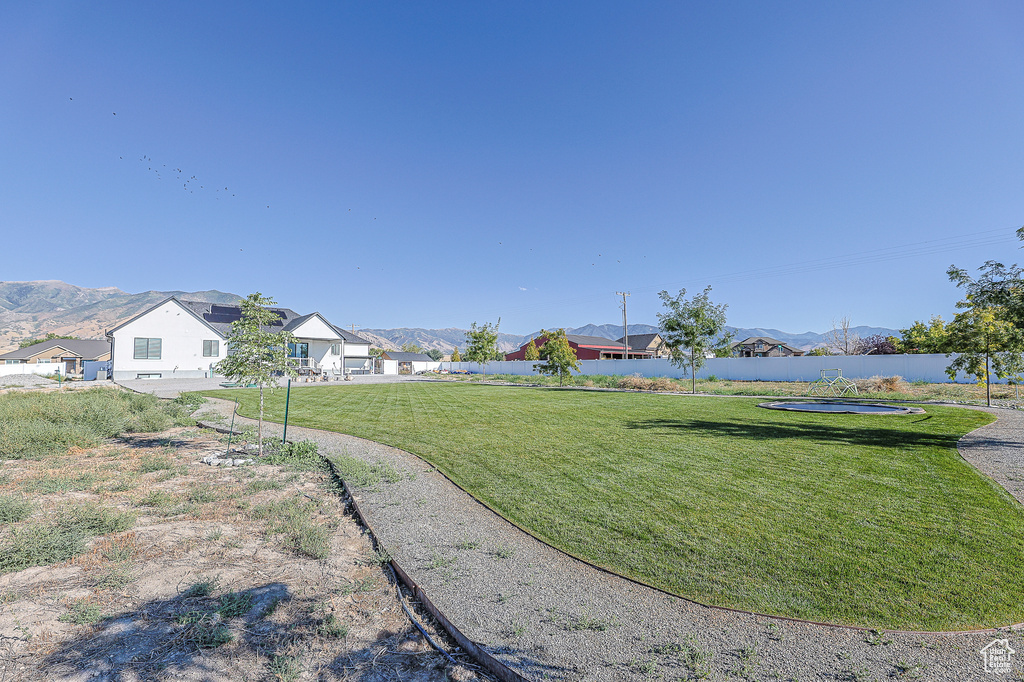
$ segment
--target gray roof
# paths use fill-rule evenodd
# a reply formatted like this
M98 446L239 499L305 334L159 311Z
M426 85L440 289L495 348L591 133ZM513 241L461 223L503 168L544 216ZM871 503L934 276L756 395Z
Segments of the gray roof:
M180 301L224 337L230 332L231 324L241 318L241 306L205 302L187 301ZM272 331L292 331L311 318L320 314L315 312L304 315L299 315L291 309L274 307L268 309L279 317L280 321L275 321L268 329ZM332 324L320 315L328 325L333 330L347 342L354 343L368 344L370 342L355 334L346 331Z
M84 340L72 339L54 339L43 341L36 344L0 355L0 359L27 359L58 346L84 359L94 359L110 352L110 343L105 340L98 340L88 339Z
M566 339L581 346L613 347L617 345L621 348L621 343L614 340L602 337L567 334Z
M645 349L653 342L656 337L660 337L660 333L646 333L644 334L632 334L628 336L630 348ZM616 342L622 344L625 338L625 337L620 337Z
M386 359L403 362L433 362L432 358L426 354L409 352L385 351Z
M748 338L731 344L731 348L735 348L744 345L752 345L758 342L761 342L770 346L783 346L792 351L800 352L801 350L771 337L748 337Z

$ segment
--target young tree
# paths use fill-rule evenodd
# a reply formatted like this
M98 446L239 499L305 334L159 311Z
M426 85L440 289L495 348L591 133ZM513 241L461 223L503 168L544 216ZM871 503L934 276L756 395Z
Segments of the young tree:
M241 318L232 323L227 339L228 355L216 364L215 371L243 384L256 384L259 388L259 456L263 455L264 386L277 386L277 376L295 376L295 371L288 363L288 344L294 342L294 336L288 331L272 332L271 324L280 320L279 316L268 308L276 302L256 291L240 302Z
M950 280L966 292L965 299L955 305L962 310L946 328L949 335L948 357L951 351L959 354L947 369L947 374L954 378L958 370L963 370L986 382L988 399L990 405L990 374L994 371L997 377L1019 381L1024 351L1024 270L1015 264L1008 267L991 259L978 269L982 274L975 280L963 269L952 265L947 271ZM1017 230L1018 239L1024 240L1024 226Z
M715 305L710 300L711 285L702 292L688 301L685 289L681 289L675 298L666 291L658 293L669 312L658 314L663 339L670 350L672 363L680 368L691 367L692 392L695 393L695 370L704 366L706 353L711 352L717 354L717 350L730 344L732 335L725 330L727 304Z
M452 353L451 358L451 362L462 362L461 357L458 346L455 346Z
M993 372L1000 378L1010 378L1020 382L1022 345L1021 331L1005 320L999 318L1006 313L998 309L977 306L957 314L947 328L950 349L958 355L946 369L947 375L954 381L959 370L975 377L979 384L984 382L986 386L987 404L991 406L991 376Z
M467 349L465 355L466 360L470 362L478 362L481 366L481 373L483 369L483 364L491 360L498 360L503 357L497 346L498 331L500 323L500 317L497 324L492 327L488 322L478 328L476 321L472 323L471 330L466 332Z
M541 359L534 339L531 338L524 351L524 359L527 361L535 361Z
M850 318L844 316L837 322L834 318L832 323L833 328L823 336L823 340L825 344L833 354L840 355L853 355L857 354L857 349L860 339L858 335L851 331L851 323Z
M402 345L401 350L402 352L417 353L421 354L425 353L424 349L420 346L412 342L407 342Z
M444 354L443 350L437 349L430 349L424 352L434 361L440 361Z
M546 375L559 377L559 386L563 386L563 381L571 375L571 370L579 370L579 363L575 351L569 343L564 328L551 332L543 330L538 334L546 340L538 351L539 358L546 361L536 366L537 371Z

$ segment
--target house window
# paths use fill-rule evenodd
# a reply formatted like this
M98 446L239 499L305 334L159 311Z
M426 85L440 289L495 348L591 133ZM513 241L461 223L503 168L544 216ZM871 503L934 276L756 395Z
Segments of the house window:
M50 364L54 362L54 360L52 359L48 359L40 358L36 360L37 365L38 364Z
M161 348L162 344L160 338L144 338L136 337L134 340L134 359L161 359Z
M341 344L332 344L330 350L331 355L335 356L339 356L341 353Z
M759 343L756 344L756 350L763 350L764 346L764 344L759 342Z
M308 358L308 343L304 342L300 343L288 343L288 357L293 358Z
M219 357L219 340L203 340L203 357Z

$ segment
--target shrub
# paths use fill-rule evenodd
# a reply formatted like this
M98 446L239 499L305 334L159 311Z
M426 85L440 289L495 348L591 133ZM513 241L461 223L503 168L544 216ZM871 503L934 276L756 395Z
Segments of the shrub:
M264 444L264 452L272 453L263 457L261 463L284 465L305 470L318 470L325 468L325 463L319 452L317 443L313 441L301 441L297 443L281 443L281 441L265 439Z
M906 388L902 377L898 375L892 376L874 376L868 379L858 379L855 382L859 391L866 392L901 392Z

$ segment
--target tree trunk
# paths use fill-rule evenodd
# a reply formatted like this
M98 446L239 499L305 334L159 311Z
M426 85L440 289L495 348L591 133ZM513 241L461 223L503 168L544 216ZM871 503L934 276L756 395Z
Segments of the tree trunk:
M692 392L695 396L695 349L691 346L691 365L692 387Z
M262 458L263 438L263 427L264 405L264 398L263 387L261 383L260 388L260 409L259 414L258 437L258 456Z

